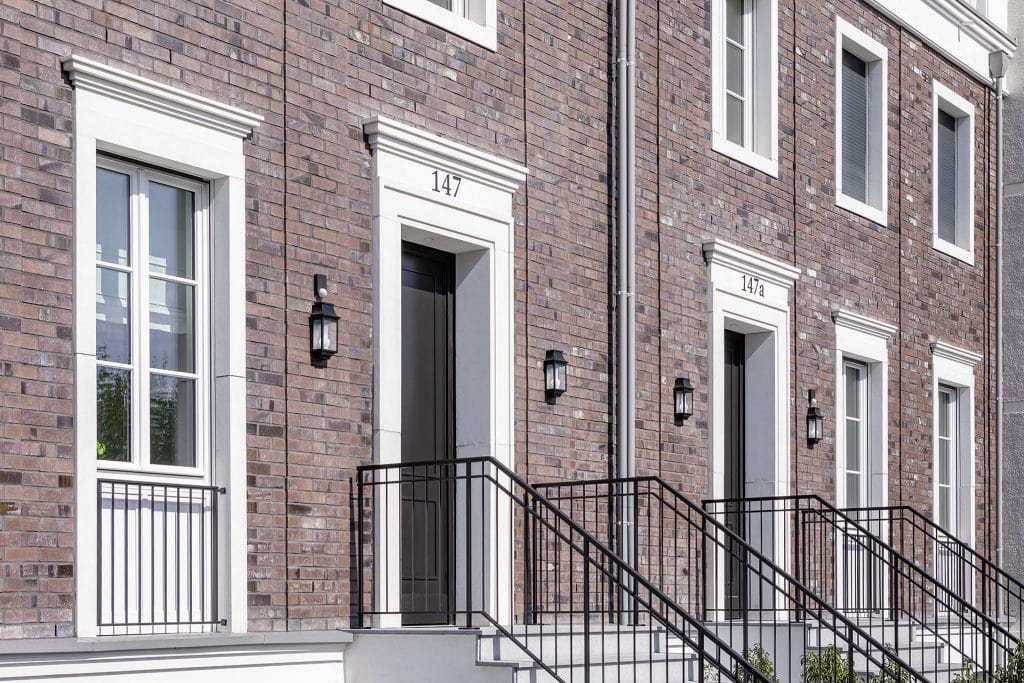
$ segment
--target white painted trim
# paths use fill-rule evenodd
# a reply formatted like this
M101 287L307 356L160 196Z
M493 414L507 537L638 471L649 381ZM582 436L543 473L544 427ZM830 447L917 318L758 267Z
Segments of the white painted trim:
M933 457L938 458L938 438L937 419L939 408L939 384L959 389L958 404L958 455L961 462L957 464L958 469L967 474L966 480L956 482L957 508L956 518L958 528L952 531L973 548L976 543L976 467L975 428L975 366L984 356L932 339L930 346L932 353L933 376L932 381L933 420L932 431ZM933 518L936 511L937 497L937 481L933 468Z
M213 317L219 327L211 337L213 391L211 421L214 458L213 482L228 489L220 501L221 548L220 617L228 619L228 631L243 632L247 629L246 571L247 561L245 450L246 353L245 348L245 159L242 140L262 118L76 56L63 62L74 84L74 240L74 296L76 500L75 534L76 633L81 637L96 635L96 521L95 284L95 170L98 151L112 152L137 161L203 178L210 183L211 288Z
M976 174L974 129L976 124L974 105L938 81L933 79L932 116L932 153L931 157L932 171L932 224L933 248L973 266L974 262L975 201L975 178ZM965 237L966 245L948 242L938 236L938 115L940 110L956 118L956 144L958 148L957 181L960 193L959 202L967 204L959 209L956 219L956 233ZM958 158L966 152L966 160Z
M383 0L385 4L389 5L475 43L492 51L497 50L497 19L496 0L468 0L470 13L477 15L477 20L461 16L427 0Z
M897 333L897 327L853 312L837 308L832 310L836 339L835 366L835 437L836 501L838 508L848 507L845 497L845 398L844 363L847 359L857 361L866 365L869 414L864 417L868 420L868 439L869 491L876 493L876 497L867 504L884 506L888 504L888 413L889 345Z
M514 468L514 237L513 192L525 180L527 168L382 117L373 117L362 124L373 155L374 323L374 462L398 463L401 456L402 319L401 302L401 242L411 241L456 254L456 308L471 315L456 315L456 346L471 349L460 357L460 372L456 372L456 457L492 456L510 468ZM485 608L504 624L511 619L512 581L511 520L504 519L502 511L494 510L498 538L487 547L490 556ZM394 611L400 596L399 561L375 561L376 612ZM381 522L375 552L378 558L399 557L401 539ZM435 189L434 171L461 177L459 192L453 196ZM381 502L379 513L392 520L399 519L396 499ZM377 626L399 626L397 617L381 617Z
M982 360L984 356L980 354L967 350L939 340L931 339L928 343L933 356L951 361L963 365L972 367Z
M188 123L205 126L214 130L238 137L247 137L262 122L263 117L201 96L123 71L77 55L64 61L62 65L76 91L89 91L173 117Z
M836 20L836 36L834 56L835 102L835 170L836 205L884 226L888 223L888 50L879 42L837 15ZM869 186L867 203L842 193L842 110L842 54L845 49L868 63L869 157L867 168Z
M757 374L759 414L753 417L758 421L757 431L764 436L748 443L748 463L771 456L771 476L765 477L766 472L748 472L747 496L789 495L791 474L790 421L792 408L789 391L792 312L790 304L791 288L801 272L790 265L721 240L703 243L702 249L708 268L708 295L710 342L710 406L711 498L722 498L725 490L724 443L725 439L724 400L724 334L727 329L750 335L754 348L748 348L748 372ZM783 532L776 535L773 548L762 548L785 568L789 562L787 521L781 515L777 522ZM745 287L752 276L760 282L753 292ZM714 596L721 596L724 586L708 586ZM717 562L725 562L720 553Z
M752 116L768 118L767 123L758 119L762 127L761 136L767 133L767 140L763 140L759 150L755 149L758 140L752 140L749 146L738 145L727 139L724 101L725 97L725 0L712 0L712 149L773 177L778 177L778 10L778 0L752 0L755 16L751 23L753 32L758 38L765 29L769 32L767 44L754 38L751 47L755 73L750 80L751 93L747 96L753 98Z
M987 20L960 0L866 0L867 3L920 36L928 45L964 69L983 83L990 83L988 56L991 52L1000 51L1005 52L1012 57L1017 45L1005 31L1005 5L1001 8L994 8L992 15L1002 21L1002 25Z

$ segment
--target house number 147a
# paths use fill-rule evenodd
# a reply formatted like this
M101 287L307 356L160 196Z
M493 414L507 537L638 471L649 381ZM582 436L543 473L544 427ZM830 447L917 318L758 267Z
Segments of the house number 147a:
M763 298L765 296L764 285L759 278L742 274L742 289L746 292Z
M433 191L444 194L451 197L457 197L462 181L461 177L453 174L440 172L436 170L432 172L434 184Z

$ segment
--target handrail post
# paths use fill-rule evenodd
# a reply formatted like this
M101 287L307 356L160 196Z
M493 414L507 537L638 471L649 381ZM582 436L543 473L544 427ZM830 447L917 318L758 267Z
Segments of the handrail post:
M529 500L533 497L529 493L525 493L523 497L523 523L524 545L524 625L533 625L535 621L534 616L534 564L533 534L533 521L531 517L531 510L536 504L536 500Z
M590 679L591 658L590 653L590 613L590 543L589 538L584 538L583 549L583 555L584 621L583 627L584 633L584 682L589 683Z
M357 509L356 514L357 520L357 612L358 628L365 628L364 589L364 531L364 484L362 472L357 472Z
M466 509L465 513L466 553L466 588L465 605L466 613L465 628L472 628L473 588L473 568L472 553L473 549L472 536L472 463L468 463L466 469ZM455 474L457 479L458 469L456 464Z

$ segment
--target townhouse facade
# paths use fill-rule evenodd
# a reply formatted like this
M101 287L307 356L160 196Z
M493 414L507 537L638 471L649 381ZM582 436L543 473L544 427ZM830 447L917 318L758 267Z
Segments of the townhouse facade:
M808 5L780 0L637 1L633 32L620 30L626 3L385 0L350 2L13 2L0 6L0 260L0 639L0 678L111 674L214 676L219 655L256 678L295 674L370 681L375 667L358 629L459 624L453 614L475 610L473 579L496 625L521 624L532 578L518 513L470 506L475 477L501 480L487 466L530 483L652 475L695 501L816 495L839 508L912 507L980 555L994 556L998 542L996 435L997 101L988 58L1014 50L1002 2L844 0ZM787 572L796 562L784 541L772 540L772 556ZM466 568L474 538L488 550L475 572Z

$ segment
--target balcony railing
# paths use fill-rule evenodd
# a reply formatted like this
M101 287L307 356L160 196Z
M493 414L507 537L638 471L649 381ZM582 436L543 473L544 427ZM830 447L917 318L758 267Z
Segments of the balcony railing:
M172 484L99 479L97 483L97 618L100 635L130 635L207 632L224 623L218 616L218 497L226 491L216 486Z

